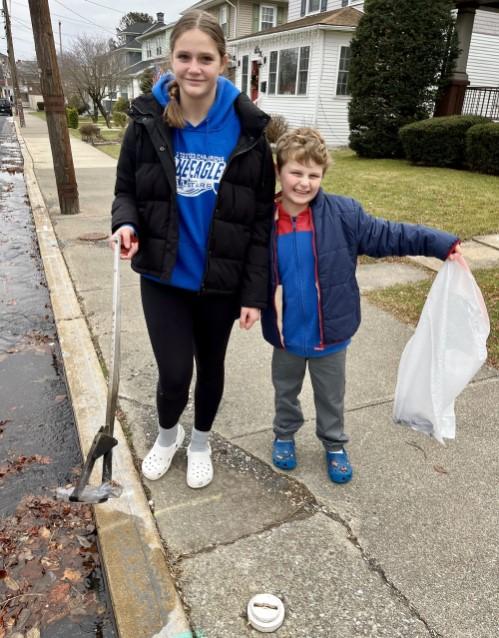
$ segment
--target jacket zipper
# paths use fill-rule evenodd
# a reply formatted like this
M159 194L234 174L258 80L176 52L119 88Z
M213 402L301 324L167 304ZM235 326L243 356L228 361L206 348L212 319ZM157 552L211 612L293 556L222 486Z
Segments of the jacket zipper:
M312 244L314 256L314 264L315 276L318 300L319 327L320 333L320 344L314 349L319 350L324 350L325 347L324 342L324 330L323 319L322 300L322 296L319 279L318 266L318 256L316 242L316 235L312 209L310 209L310 215L312 230Z
M206 278L208 263L211 252L209 249L209 245L211 240L212 234L214 217L215 213L218 208L219 195L217 191L217 195L208 233L207 251L204 270L200 289L198 295L206 290L204 283ZM220 187L230 165L231 165L235 158L253 149L258 144L258 139L254 139L254 142L249 146L243 148L239 151L231 156L220 179L218 192L220 191Z

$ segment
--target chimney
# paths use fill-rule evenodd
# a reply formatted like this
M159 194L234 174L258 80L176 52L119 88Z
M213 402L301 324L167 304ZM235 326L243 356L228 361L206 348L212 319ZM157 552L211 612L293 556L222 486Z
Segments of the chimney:
M157 22L162 24L163 22L164 24L164 13L160 12L158 12L157 15Z

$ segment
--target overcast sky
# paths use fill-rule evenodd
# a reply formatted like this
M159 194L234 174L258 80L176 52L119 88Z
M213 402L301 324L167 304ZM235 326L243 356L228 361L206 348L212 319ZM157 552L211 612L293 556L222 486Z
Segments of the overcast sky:
M79 34L84 33L111 38L116 32L117 25L124 14L118 7L125 4L125 13L132 10L148 13L156 18L156 12L163 12L165 16L165 22L170 22L179 17L179 12L194 4L198 0L134 0L124 3L113 0L49 0L53 29L57 50L59 50L59 21L61 22L62 40L62 47L70 46L73 38ZM16 59L35 59L35 54L30 17L28 0L7 0L7 4L10 11L15 55ZM7 48L3 22L0 31L0 52L6 54Z

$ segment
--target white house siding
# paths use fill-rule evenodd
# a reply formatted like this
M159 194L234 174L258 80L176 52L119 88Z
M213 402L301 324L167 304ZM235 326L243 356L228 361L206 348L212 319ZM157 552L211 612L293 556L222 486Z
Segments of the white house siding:
M283 115L291 126L316 126L315 109L320 83L321 56L320 51L322 35L320 31L316 30L303 33L295 33L277 34L272 37L259 39L258 43L267 62L260 66L259 82L267 82L268 91L268 79L270 51L277 51L288 48L310 46L310 57L307 88L307 95L270 95L261 92L257 103L261 109L270 114L277 113ZM253 51L257 40L251 39L251 42L242 42L237 48L237 59L241 61L242 55L249 55L250 62L254 56ZM242 65L238 65L236 72L236 85L241 89L241 75Z
M288 22L302 18L301 11L301 0L289 0L288 11ZM342 8L342 0L328 0L327 7L326 11L329 11ZM353 6L359 10L362 10L364 2L360 0L350 0L348 6ZM308 0L307 1L307 7L308 5Z
M336 89L340 51L341 46L348 46L353 34L349 33L333 31L326 31L325 35L324 52L324 62L322 68L322 76L320 80L320 92L317 107L317 125L329 146L343 146L348 145L349 132L348 117L348 108L349 98L345 96L336 96Z
M237 36L246 35L252 33L253 29L253 3L248 2L244 2L238 1L237 5L238 9L237 14Z
M498 36L499 38L499 11L496 12L480 10L476 12L473 30L475 33L479 33Z
M499 87L499 37L480 33L473 33L471 43L467 67L467 71L471 86L478 86Z

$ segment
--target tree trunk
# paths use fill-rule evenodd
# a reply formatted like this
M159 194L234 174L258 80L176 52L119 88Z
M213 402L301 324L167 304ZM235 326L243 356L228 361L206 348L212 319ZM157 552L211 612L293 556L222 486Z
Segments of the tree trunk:
M102 102L100 98L98 98L97 103L99 109L105 121L108 128L111 128L110 120L110 116L109 115L105 110L103 106Z

